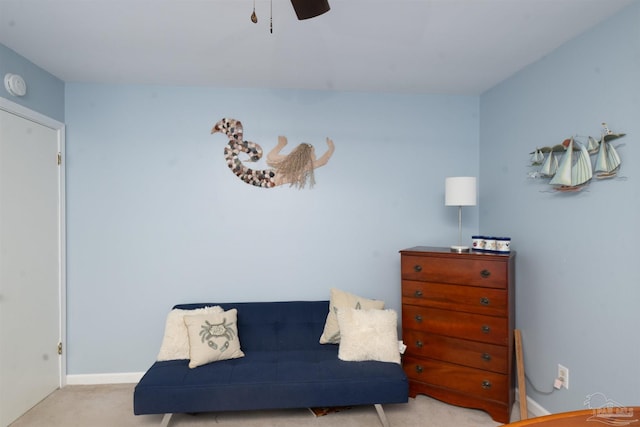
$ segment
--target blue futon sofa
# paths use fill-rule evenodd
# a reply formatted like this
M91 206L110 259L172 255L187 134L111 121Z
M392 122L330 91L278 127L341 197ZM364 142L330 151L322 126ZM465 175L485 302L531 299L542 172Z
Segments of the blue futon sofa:
M299 408L374 405L383 425L389 425L381 406L387 403L404 403L408 401L408 382L401 366L395 363L372 361L349 362L338 359L338 344L318 344L329 309L329 301L296 301L292 302L267 302L176 305L180 309L194 309L218 304L225 310L237 309L238 336L244 357L216 362L190 369L186 360L155 361L134 389L134 414L165 414L161 425L168 426L172 413L189 413L287 408Z

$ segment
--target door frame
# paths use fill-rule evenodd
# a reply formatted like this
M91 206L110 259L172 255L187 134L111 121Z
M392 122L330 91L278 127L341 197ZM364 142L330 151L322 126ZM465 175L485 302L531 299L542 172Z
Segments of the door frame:
M65 124L14 102L0 96L0 109L56 131L61 162L58 169L58 214L59 222L58 226L59 274L58 280L59 330L59 342L63 344L62 355L58 355L58 371L59 377L58 386L62 389L66 384L66 348L67 344L66 337L66 219L65 166Z

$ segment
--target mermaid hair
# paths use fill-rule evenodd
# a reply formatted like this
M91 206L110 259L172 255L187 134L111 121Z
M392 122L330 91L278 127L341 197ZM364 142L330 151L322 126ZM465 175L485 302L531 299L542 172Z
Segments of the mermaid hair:
M313 162L313 145L304 143L299 145L294 149L282 160L273 164L278 174L282 176L284 182L289 182L291 187L295 185L298 189L303 189L308 181L311 188L315 184Z

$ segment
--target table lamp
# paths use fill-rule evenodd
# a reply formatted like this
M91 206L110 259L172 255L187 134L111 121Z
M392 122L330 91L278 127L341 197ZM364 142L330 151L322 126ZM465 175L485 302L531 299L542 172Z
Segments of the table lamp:
M462 233L461 229L462 215L462 206L475 206L477 198L476 181L476 177L447 177L445 181L445 206L458 206L458 214L459 236L458 245L452 245L450 250L461 253L469 251L469 247L462 245Z

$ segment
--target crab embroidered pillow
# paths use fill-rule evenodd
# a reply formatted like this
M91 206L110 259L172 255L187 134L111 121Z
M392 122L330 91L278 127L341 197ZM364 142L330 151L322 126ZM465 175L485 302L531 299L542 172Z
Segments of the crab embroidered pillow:
M324 329L319 341L322 344L329 344L327 343L338 344L340 341L340 330L336 315L338 310L350 308L357 309L384 309L384 301L367 299L338 289L332 288L330 292L329 312L327 316Z
M232 309L221 313L209 313L197 315L185 315L184 320L188 333L190 349L190 357L189 368L194 368L209 363L224 360L244 357L244 353L241 350L237 327L237 309Z
M157 357L157 361L163 361L181 359L189 359L189 341L187 328L184 322L184 316L189 315L202 314L212 312L224 312L221 306L209 306L207 307L190 310L180 309L172 309L167 316L165 324L165 330L160 350Z

